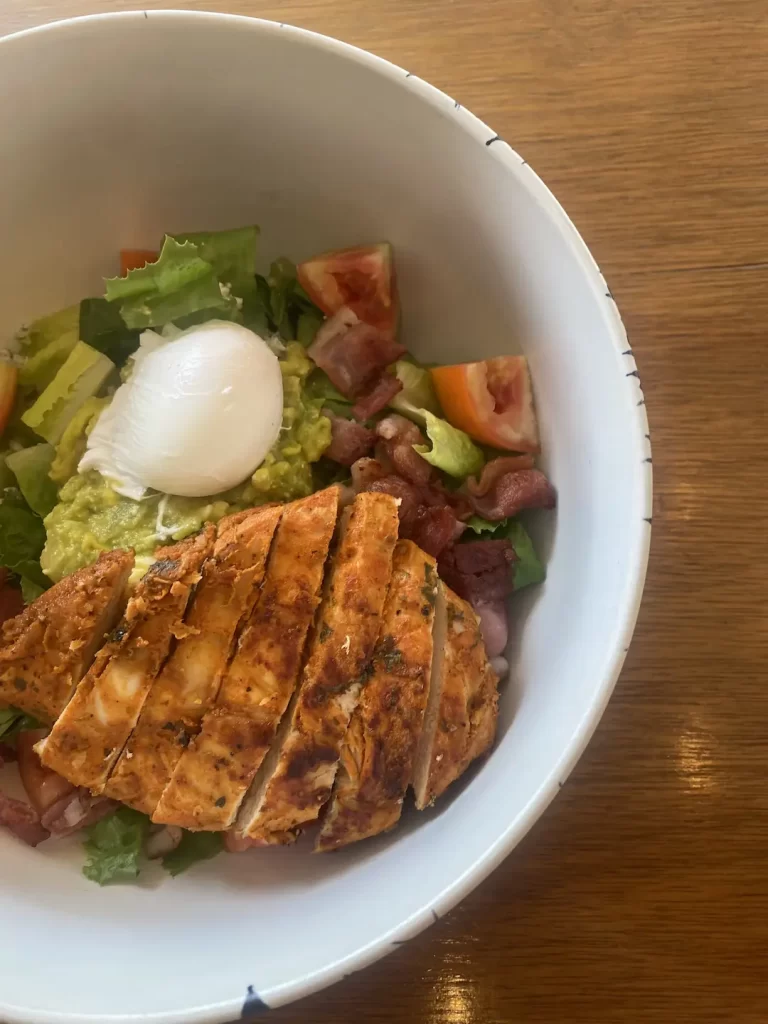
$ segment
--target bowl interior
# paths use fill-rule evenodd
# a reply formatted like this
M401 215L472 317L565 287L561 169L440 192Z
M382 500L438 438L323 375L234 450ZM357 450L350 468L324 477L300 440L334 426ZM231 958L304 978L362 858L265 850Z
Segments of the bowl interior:
M0 1017L9 1021L78 1020L226 1020L238 1015L250 985L268 1005L278 1005L355 969L432 921L491 869L540 813L577 757L599 716L629 642L646 560L650 489L641 391L612 300L575 231L529 167L480 122L416 78L363 54L297 30L220 16L151 12L84 20L9 39L0 45L0 221L2 229L0 330L9 336L27 319L99 291L101 275L115 273L117 248L154 245L163 232L260 223L264 263L279 253L298 259L320 250L388 238L395 246L406 342L423 359L447 362L524 351L531 361L547 468L559 491L558 515L540 516L533 528L549 564L547 584L514 600L511 680L503 694L498 744L491 758L431 813L408 813L398 832L336 856L312 857L302 848L214 860L173 881L149 875L140 886L100 890L80 877L78 844L30 851L0 834L0 916L15 923L0 956Z

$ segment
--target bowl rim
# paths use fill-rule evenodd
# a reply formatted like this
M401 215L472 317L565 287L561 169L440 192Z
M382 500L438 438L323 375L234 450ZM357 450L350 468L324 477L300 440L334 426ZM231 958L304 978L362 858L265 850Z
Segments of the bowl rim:
M626 381L626 400L639 452L634 499L636 505L628 571L610 656L597 695L545 780L520 814L503 828L483 854L472 863L429 904L347 956L272 989L255 993L252 986L243 985L243 990L226 1001L158 1013L94 1015L54 1011L30 1011L18 1005L5 1004L0 994L0 1016L11 1024L113 1024L130 1021L160 1024L209 1024L242 1019L310 995L371 964L431 925L481 883L509 854L548 807L577 762L598 725L619 676L634 631L643 592L650 546L652 511L652 470L650 436L643 393L625 328L605 278L579 232L555 196L522 157L492 129L450 96L399 66L354 45L308 29L266 19L217 12L170 9L98 13L56 20L0 37L0 59L4 48L38 35L71 31L86 23L131 21L139 18L226 23L241 30L265 34L289 32L310 46L326 50L343 60L352 61L421 95L441 116L453 118L515 176L533 199L543 206L583 270L587 284L601 305L617 360Z

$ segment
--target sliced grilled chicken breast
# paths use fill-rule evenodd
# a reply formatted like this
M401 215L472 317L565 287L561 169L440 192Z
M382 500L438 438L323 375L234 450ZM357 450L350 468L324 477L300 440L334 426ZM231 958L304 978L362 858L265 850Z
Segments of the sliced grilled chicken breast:
M398 502L389 495L368 492L358 495L343 516L339 546L333 557L326 592L320 608L300 686L273 747L257 775L237 819L235 833L267 844L291 842L301 824L314 820L329 797L336 772L340 750L379 631L381 614L392 570L392 559L398 532Z
M226 830L232 823L242 799L271 744L297 682L307 635L318 604L326 560L338 513L338 488L331 488L286 506L277 532L262 590L222 681L215 709L204 716L200 733L184 752L152 818L156 821L199 830Z
M281 506L248 510L226 518L219 523L213 553L203 566L201 579L187 609L182 635L149 692L138 722L104 790L107 795L150 815L154 812L165 787L191 739L199 730L202 717L214 702L229 659L236 630L242 618L249 614L258 595L274 533L282 511Z
M327 852L395 827L400 817L403 799L412 775L414 756L421 729L428 696L433 650L433 624L438 582L435 560L405 539L395 547L392 576L384 608L379 636L372 660L372 675L364 687L345 738L333 793L314 849Z
M473 760L488 750L495 736L498 699L498 678L489 664L478 619L470 605L440 582L434 636L435 657L429 700L416 757L413 785L417 808L423 809L433 803L455 779L461 775Z
M127 582L134 563L133 552L116 550L102 554L95 563L77 571L53 586L15 618L4 624L0 633L0 702L11 704L45 722L52 722L61 714L102 643L124 609Z
M100 793L137 721L147 694L168 652L174 635L183 635L183 617L193 586L199 581L201 565L212 549L216 528L209 526L197 536L157 551L156 560L138 584L128 603L123 620L98 655L49 735L35 747L44 765L57 772L73 784Z

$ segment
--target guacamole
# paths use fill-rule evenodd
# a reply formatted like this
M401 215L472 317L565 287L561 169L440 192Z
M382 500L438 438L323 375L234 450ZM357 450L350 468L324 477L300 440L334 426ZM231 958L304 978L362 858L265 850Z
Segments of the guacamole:
M95 560L103 550L133 547L139 568L147 567L157 546L181 539L197 531L206 522L216 522L225 514L272 501L287 501L306 496L314 491L311 463L316 462L331 442L330 421L321 413L322 399L308 398L303 385L313 366L300 343L290 342L280 360L284 391L283 423L278 441L251 479L222 494L204 498L189 498L152 493L139 502L117 494L98 472L77 473L75 468L87 435L101 409L92 404L80 419L78 432L68 430L58 447L54 464L57 482L68 476L59 493L59 502L45 519L47 539L41 558L42 569L54 582Z

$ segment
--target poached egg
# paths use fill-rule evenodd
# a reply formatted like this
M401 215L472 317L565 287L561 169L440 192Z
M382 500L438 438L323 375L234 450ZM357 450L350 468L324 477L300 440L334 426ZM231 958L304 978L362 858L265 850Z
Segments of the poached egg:
M98 470L118 493L140 501L149 489L180 496L207 497L238 485L256 470L278 438L282 421L283 403L282 377L278 359L265 340L243 326L226 321L213 320L166 337L149 330L142 334L129 378L116 390L112 401L89 434L86 451L79 464L78 471Z

